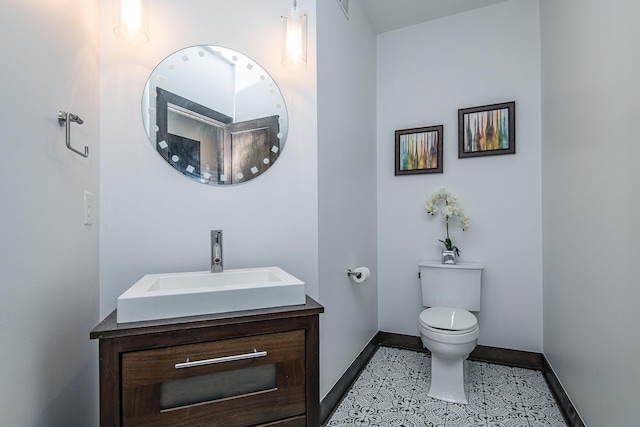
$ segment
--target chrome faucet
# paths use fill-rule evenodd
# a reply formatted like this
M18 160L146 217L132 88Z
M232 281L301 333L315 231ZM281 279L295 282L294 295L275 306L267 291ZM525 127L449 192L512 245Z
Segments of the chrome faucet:
M211 272L223 272L222 239L222 230L211 230Z

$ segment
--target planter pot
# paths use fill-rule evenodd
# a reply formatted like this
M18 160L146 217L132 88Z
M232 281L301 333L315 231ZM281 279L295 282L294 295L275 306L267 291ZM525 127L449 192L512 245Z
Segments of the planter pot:
M456 264L456 262L455 251L451 250L443 250L442 253L442 263L445 264Z

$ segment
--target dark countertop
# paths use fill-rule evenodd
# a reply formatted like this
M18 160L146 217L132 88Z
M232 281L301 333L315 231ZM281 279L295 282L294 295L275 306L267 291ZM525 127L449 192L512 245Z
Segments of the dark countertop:
M117 309L109 315L90 332L90 339L108 339L162 332L217 326L222 326L267 320L315 315L324 312L324 307L310 297L306 295L306 303L302 305L285 306L270 308L203 315L137 322L117 323Z

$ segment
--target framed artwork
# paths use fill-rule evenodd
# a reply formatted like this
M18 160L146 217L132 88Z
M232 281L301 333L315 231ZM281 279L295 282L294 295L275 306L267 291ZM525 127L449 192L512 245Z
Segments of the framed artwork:
M458 157L462 158L506 154L515 154L515 102L502 103L463 109L458 109Z
M434 126L401 130L395 130L395 175L423 174L430 173L443 173L443 125Z

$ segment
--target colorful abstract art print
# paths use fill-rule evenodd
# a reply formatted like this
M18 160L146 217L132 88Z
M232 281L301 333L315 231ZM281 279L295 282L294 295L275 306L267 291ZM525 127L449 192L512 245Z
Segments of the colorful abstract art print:
M462 158L504 154L515 154L515 101L505 103L489 105L458 110L458 157Z
M421 174L432 173L443 173L443 125L400 130L395 130L395 175Z

